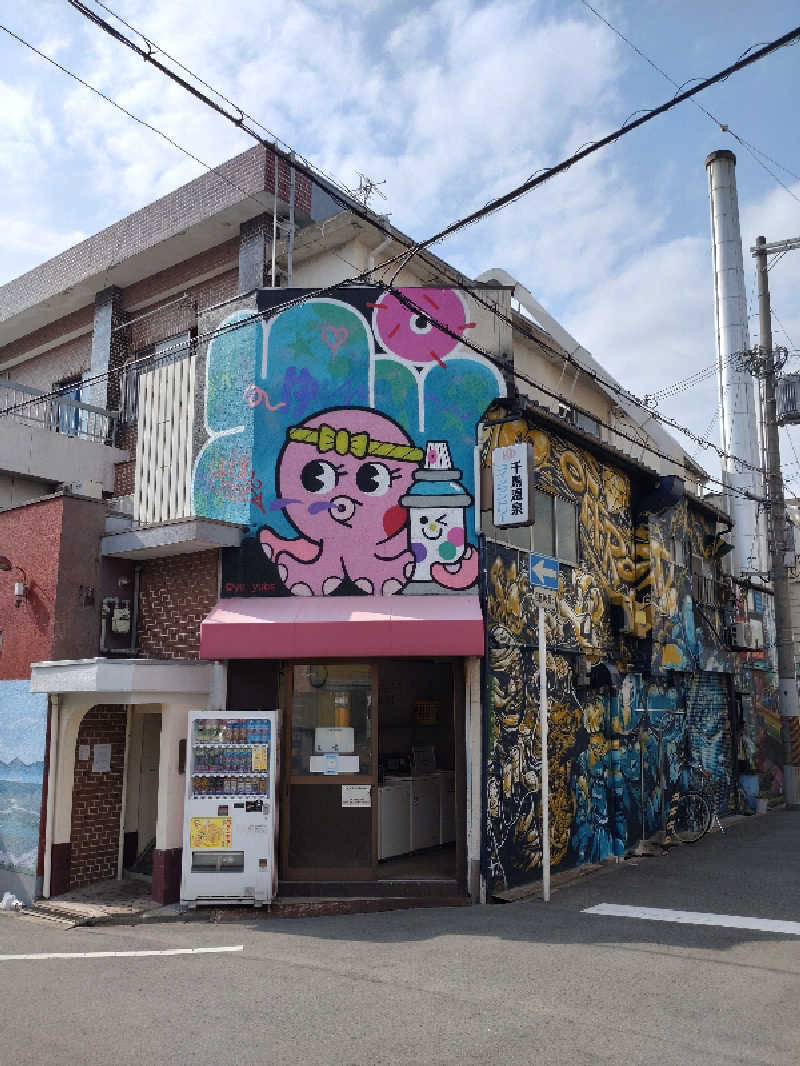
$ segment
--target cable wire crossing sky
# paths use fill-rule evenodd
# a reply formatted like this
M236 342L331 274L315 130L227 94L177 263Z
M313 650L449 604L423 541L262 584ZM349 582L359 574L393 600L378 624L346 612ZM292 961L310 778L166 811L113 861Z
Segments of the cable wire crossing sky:
M168 55L224 95L219 106L241 108L266 140L274 134L345 186L356 187L359 172L382 181L392 222L421 242L556 165L669 99L668 82L685 90L796 28L796 5L780 1L756 12L717 2L668 5L534 2L335 5L299 2L277 19L254 0L242 0L236 20L206 0L154 8L137 0L77 5L46 1L29 10L0 4L4 25L196 156L186 155L3 35L0 178L7 192L0 215L6 237L0 256L1 283L249 146L251 139L75 10L84 7L134 39L133 28ZM701 446L716 398L714 375L698 373L715 359L705 155L720 147L736 150L743 242L748 246L760 232L770 240L800 234L800 152L790 106L799 82L796 47L776 52L642 126L475 225L460 227L437 247L438 254L472 277L497 263L521 279L607 370L636 394L658 400L658 413L694 430L699 461L719 473ZM771 273L774 336L795 355L800 328L800 255L776 260ZM745 254L752 336L757 327L751 259Z

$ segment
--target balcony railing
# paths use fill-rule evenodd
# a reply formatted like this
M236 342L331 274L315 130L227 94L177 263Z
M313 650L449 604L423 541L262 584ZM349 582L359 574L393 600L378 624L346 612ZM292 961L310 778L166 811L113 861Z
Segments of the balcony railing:
M106 444L113 444L117 413L85 403L67 395L54 397L33 387L5 380L0 380L0 418L8 418L26 425L36 425L53 432L80 439Z

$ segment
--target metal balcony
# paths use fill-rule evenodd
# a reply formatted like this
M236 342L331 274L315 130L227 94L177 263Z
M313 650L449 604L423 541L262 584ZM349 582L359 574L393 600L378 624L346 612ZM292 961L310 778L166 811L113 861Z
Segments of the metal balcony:
M109 445L113 444L117 413L82 402L66 395L56 397L30 386L6 380L0 380L0 417L30 426L36 426L74 438Z

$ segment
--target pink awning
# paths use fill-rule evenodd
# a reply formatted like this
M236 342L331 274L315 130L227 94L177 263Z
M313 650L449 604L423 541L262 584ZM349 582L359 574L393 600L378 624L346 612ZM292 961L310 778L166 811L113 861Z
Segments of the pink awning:
M484 625L478 597L452 594L439 596L230 598L220 600L200 626L200 659L295 659L454 656L482 656L484 649Z

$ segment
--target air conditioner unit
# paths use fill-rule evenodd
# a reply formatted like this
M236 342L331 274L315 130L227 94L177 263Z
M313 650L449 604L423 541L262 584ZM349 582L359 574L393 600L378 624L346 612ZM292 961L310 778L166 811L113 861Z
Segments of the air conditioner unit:
M753 645L753 640L752 629L749 623L741 622L736 622L734 629L734 643L736 647L750 649Z

